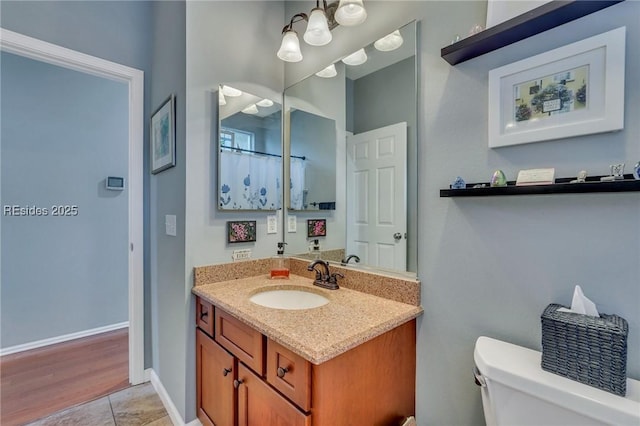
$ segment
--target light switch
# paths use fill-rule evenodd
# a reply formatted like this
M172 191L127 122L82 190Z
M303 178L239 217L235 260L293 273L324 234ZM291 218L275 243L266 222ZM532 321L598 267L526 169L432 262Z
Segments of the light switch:
M267 234L273 234L277 233L277 216L275 215L268 215L267 218Z
M287 216L287 231L290 233L295 233L297 229L297 217L292 215L288 215L290 216Z
M165 215L165 229L166 235L172 236L176 236L176 231L177 233L176 226L176 215Z

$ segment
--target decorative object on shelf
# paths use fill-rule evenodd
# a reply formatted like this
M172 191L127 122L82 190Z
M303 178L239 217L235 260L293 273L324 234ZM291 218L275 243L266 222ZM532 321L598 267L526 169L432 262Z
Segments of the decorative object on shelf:
M507 180L505 175L503 171L501 170L496 170L492 176L490 183L491 188L492 187L502 187L507 186Z
M616 29L510 64L489 71L489 147L493 148L619 130L624 127L624 72L626 27Z
M461 40L461 36L460 38L459 34L455 34L450 43L450 45L452 45L456 43Z
M150 141L151 173L155 174L172 167L175 166L175 155L176 151L175 140L175 97L172 93L155 112L151 115L150 132L151 132Z
M463 178L459 176L458 176L451 185L450 187L453 189L462 189L466 188L466 184Z
M256 221L227 221L227 242L229 243L256 242Z
M327 235L326 219L307 219L307 236L310 238L318 237Z
M303 13L298 13L293 16L290 21L282 30L283 36L281 46L277 53L277 57L286 62L300 62L303 58L297 33L293 28L294 23L302 21L308 22L303 38L306 43L313 46L324 46L331 42L332 38L331 30L339 25L346 26L354 26L364 22L367 16L362 0L345 0L335 1L328 4L326 0L322 1L324 7L320 7L320 1L316 0L316 6L309 14Z
M634 165L633 172L634 179L639 180L640 180L640 161Z
M472 26L468 33L470 36L476 34L477 34L484 30L484 29L481 24L476 24Z
M543 168L539 169L533 169L523 170L519 171L518 176L516 182L516 186L537 185L546 185L554 183L555 172L555 168Z
M602 181L613 181L624 180L624 171L625 163L618 163L620 164L616 164L610 165L610 174L609 176L605 176L600 179Z
M570 183L584 183L586 180L588 173L587 175L587 171L583 170L581 170L578 174L576 179L575 180L571 180Z

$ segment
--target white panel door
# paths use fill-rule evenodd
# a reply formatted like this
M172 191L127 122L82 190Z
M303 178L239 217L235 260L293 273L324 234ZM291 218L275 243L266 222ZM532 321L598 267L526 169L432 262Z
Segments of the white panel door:
M347 137L347 233L346 254L357 254L365 264L386 269L406 270L406 230L407 226L406 209L406 162L407 126L405 122L395 124Z

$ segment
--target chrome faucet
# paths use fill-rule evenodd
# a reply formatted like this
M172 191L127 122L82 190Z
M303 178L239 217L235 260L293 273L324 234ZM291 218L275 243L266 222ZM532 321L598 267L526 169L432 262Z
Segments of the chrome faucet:
M341 264L342 266L346 266L352 258L353 260L354 258L355 263L359 263L360 261L360 257L354 254L350 254L352 255L348 255L345 259L342 259Z
M317 286L332 290L338 289L339 287L337 282L339 277L344 278L344 275L337 273L330 274L329 265L326 261L320 260L315 260L307 266L307 271L315 271L315 279L313 284ZM325 271L320 271L315 267L320 264Z

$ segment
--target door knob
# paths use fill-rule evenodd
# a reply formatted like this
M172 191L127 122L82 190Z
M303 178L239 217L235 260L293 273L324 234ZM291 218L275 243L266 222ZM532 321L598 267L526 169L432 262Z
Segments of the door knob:
M394 233L393 238L397 241L398 241L402 238L402 234L398 232L396 233Z

